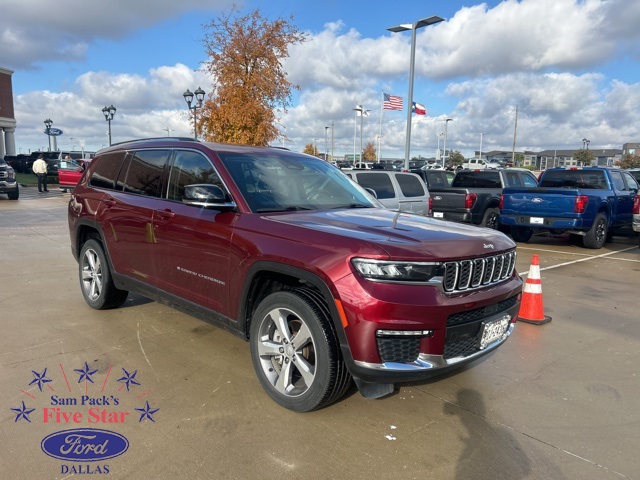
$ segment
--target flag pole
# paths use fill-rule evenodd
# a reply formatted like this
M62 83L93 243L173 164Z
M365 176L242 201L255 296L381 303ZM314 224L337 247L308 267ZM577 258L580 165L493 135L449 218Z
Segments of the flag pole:
M382 123L384 108L384 92L380 92L382 93L381 105L381 109L379 127L378 141L377 156L377 162L379 163L381 159L381 151L380 153L381 145L381 141Z

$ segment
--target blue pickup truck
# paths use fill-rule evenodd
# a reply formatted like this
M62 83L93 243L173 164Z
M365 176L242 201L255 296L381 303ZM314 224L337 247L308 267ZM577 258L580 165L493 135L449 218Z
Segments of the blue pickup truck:
M636 180L626 171L618 169L601 167L584 167L582 168L554 168L544 171L538 180L538 187L529 189L509 188L503 190L500 203L500 223L511 228L511 234L514 240L520 242L527 242L534 233L546 231L555 234L567 233L581 236L583 244L586 248L598 249L603 246L609 233L615 229L624 233L631 232L634 204L637 200L639 186Z

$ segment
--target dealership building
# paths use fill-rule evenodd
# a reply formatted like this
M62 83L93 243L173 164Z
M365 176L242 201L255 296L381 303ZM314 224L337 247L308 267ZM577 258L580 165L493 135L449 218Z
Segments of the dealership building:
M16 155L15 138L16 122L14 114L12 83L12 78L13 70L0 67L0 158L4 158L5 155Z

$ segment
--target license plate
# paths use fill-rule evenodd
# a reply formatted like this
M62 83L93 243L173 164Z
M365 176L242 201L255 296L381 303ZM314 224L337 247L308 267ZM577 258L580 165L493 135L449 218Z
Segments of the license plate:
M538 217L531 217L530 219L530 223L533 224L544 224L544 218Z
M436 218L443 218L444 215L443 212L433 212L433 217Z
M510 316L505 316L497 320L491 322L483 323L481 332L479 348L482 350L495 341L501 338L506 333L510 323Z

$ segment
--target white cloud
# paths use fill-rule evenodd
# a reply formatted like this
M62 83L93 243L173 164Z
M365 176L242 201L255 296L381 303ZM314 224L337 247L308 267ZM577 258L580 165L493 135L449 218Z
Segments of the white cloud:
M640 83L631 84L598 69L638 54L640 3L634 0L507 0L490 9L485 5L461 8L449 21L418 30L415 97L427 104L429 116L413 118L412 153L433 156L445 117L455 118L448 127L448 146L469 155L478 148L480 131L483 135L483 149L511 149L516 104L519 110L517 148L533 149L580 147L582 137L590 138L592 146L619 148L625 142L640 139ZM356 28L347 28L342 21L334 21L316 33L308 33L308 42L292 47L284 66L292 82L301 86L293 105L280 119L291 148L299 151L314 140L323 152L327 126L333 125L336 154L352 153L355 133L358 148L360 127L351 109L358 103L373 111L363 123L364 143L374 142L379 132L381 91L402 95L407 108L406 85L411 34L382 34L376 38L364 38ZM119 109L113 123L113 141L166 134L165 127L176 135L189 135L190 129L182 94L186 86L210 91L211 79L181 64L160 66L139 74L94 71L81 74L66 92L30 92L16 97L19 144L42 144L42 121L49 116L62 128L98 146L105 143L106 124L99 110L112 103ZM383 155L403 156L406 112L385 111L382 132ZM209 2L192 0L177 6L169 1L156 3L146 23L196 7L206 8ZM111 13L105 20L107 25L120 21L127 26L149 3L135 0L125 12ZM88 33L67 44L78 48L76 55L83 55L83 42L91 42L98 33ZM27 61L43 60L42 51L36 52L35 42L24 45ZM10 40L13 31L0 20L0 47ZM61 33L67 20L55 17L50 24ZM69 21L84 23L84 12ZM86 18L99 14L91 4ZM23 16L30 9L13 5Z
M98 39L119 39L141 28L151 26L189 11L196 10L221 10L232 4L233 0L182 0L178 2L171 0L114 0L106 1L60 0L53 2L45 0L2 0L0 4L0 50L4 67L29 69L39 62L48 61L78 61L83 60L91 43Z
M65 134L58 139L58 146L69 148L73 138L81 140L89 149L96 149L107 143L107 124L101 111L104 106L114 105L117 110L112 125L112 138L114 142L143 137L167 136L166 127L171 130L171 135L193 136L192 128L182 95L185 85L203 85L206 91L207 77L201 72L195 72L184 65L178 64L172 67L166 66L151 70L147 76L120 74L116 75L105 72L89 72L78 77L73 91L60 93L35 91L16 96L14 100L18 128L16 134L20 145L31 145L31 149L40 148L46 140L43 123L45 118L52 118L55 127L62 129Z

